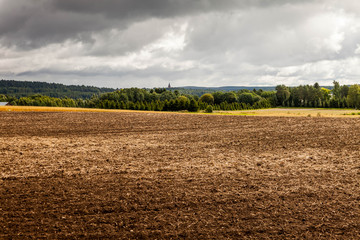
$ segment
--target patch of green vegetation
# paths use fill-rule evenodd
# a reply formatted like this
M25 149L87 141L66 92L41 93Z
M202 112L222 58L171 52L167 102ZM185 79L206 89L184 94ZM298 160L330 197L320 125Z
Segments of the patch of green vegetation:
M360 115L360 112L353 112L351 113L345 113L342 115Z
M206 113L212 113L213 111L213 107L210 105L208 105L205 110Z

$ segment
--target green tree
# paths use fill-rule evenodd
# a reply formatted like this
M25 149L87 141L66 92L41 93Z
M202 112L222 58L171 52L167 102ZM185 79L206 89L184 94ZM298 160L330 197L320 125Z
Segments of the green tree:
M196 101L193 99L191 99L188 109L190 112L197 112L199 110L199 106L197 102L198 101Z
M220 91L216 92L212 93L212 94L214 98L214 104L219 104L224 101L225 101L224 98L224 93L222 92L218 92Z
M7 102L8 100L6 96L2 94L0 94L0 102Z
M224 101L228 102L229 103L233 103L237 101L237 97L235 93L233 92L226 92L224 95Z
M276 88L276 95L278 102L279 105L283 105L285 102L286 101L288 100L290 96L290 92L286 86L284 85L278 85Z
M360 107L360 85L356 84L355 84L351 86L350 85L347 98L347 102L348 106L358 108Z
M238 102L240 103L244 103L252 105L256 102L262 100L260 99L262 98L254 93L248 92L245 92L241 93L238 97Z
M170 91L165 91L160 94L160 99L161 101L165 101L165 100L169 101L176 98L176 96L174 92Z
M329 101L331 97L330 92L331 94L331 90L325 88L321 88L322 99L324 102Z
M318 90L322 89L321 88L320 86L317 82L314 84L314 88Z
M341 99L340 98L340 94L341 94L340 90L340 86L339 82L335 81L333 81L334 87L332 90L333 96L335 100Z
M188 107L189 106L189 102L190 102L188 98L184 96L181 96L176 99L177 103L177 106L178 110L186 110Z
M214 104L214 98L212 94L208 93L204 94L200 97L199 102L201 102L209 104Z
M349 90L349 86L345 85L343 85L340 90L340 94L341 98L346 98L348 95Z

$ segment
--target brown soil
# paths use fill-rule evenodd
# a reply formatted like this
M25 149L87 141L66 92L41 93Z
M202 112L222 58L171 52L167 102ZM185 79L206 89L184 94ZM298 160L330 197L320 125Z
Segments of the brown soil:
M251 238L255 239L284 238L360 239L360 119L320 118L296 118L140 113L86 113L0 112L0 239L44 238L71 239L77 238L152 239L172 238L209 239L228 239Z

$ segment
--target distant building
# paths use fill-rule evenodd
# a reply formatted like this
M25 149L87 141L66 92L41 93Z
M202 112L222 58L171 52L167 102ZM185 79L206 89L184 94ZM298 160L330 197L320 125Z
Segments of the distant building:
M168 87L169 88L171 88L171 84L169 82Z
M7 102L0 102L0 106L6 106L10 104Z

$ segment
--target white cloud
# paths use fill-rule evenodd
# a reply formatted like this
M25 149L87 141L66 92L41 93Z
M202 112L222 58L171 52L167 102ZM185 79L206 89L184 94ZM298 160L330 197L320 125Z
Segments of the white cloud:
M356 54L360 54L360 44L357 44L357 47L354 53Z

